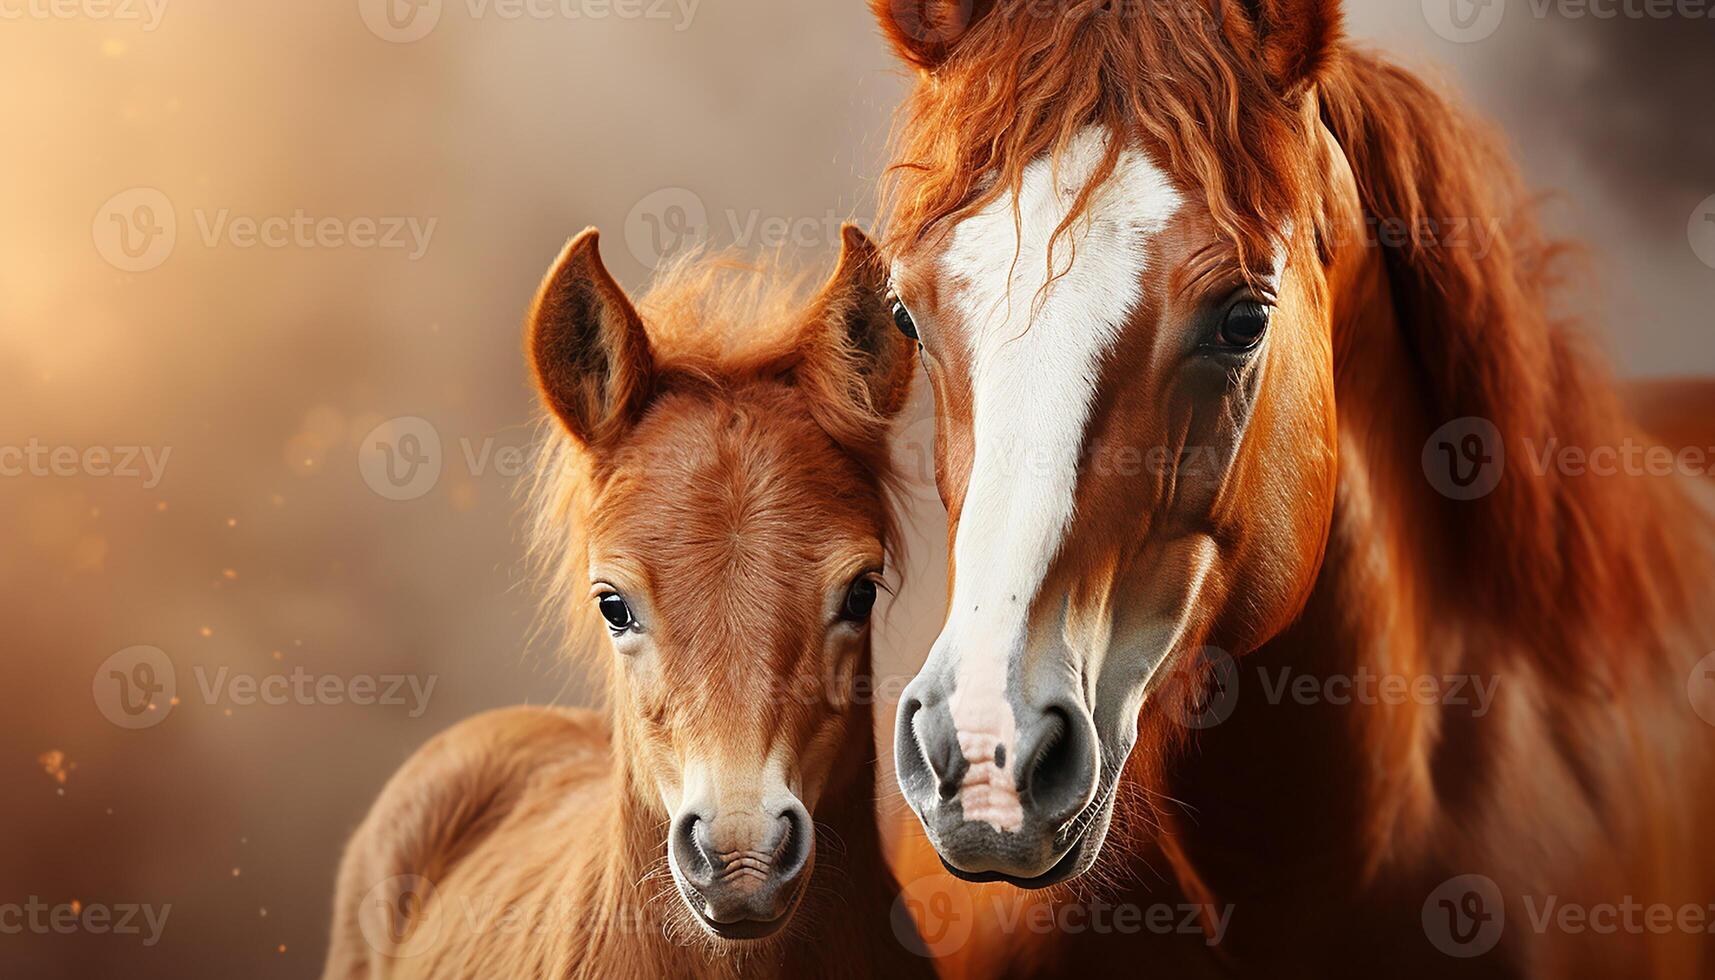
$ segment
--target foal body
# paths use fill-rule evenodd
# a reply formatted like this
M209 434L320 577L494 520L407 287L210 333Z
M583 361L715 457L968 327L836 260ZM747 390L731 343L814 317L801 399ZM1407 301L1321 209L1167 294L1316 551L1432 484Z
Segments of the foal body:
M690 930L662 873L662 842L666 833L659 803L638 797L635 778L605 719L588 709L512 708L480 715L436 737L396 774L353 839L340 875L333 944L325 977L457 977L656 978L932 976L926 961L908 953L888 923L896 888L881 851L874 817L873 746L856 727L838 755L841 785L830 785L818 808L819 833L845 850L818 864L801 917L782 940L753 952L716 949Z
M666 977L931 976L927 962L909 951L910 925L889 919L898 890L883 858L875 815L873 722L853 683L870 672L869 616L893 528L887 492L886 431L910 384L911 355L886 318L876 253L859 231L848 229L838 271L807 310L755 277L741 281L713 266L676 269L635 310L600 264L593 230L572 241L545 283L532 314L529 344L543 398L557 419L535 486L535 545L575 631L600 626L607 634L607 712L525 707L483 714L434 739L394 777L351 843L341 873L327 977Z

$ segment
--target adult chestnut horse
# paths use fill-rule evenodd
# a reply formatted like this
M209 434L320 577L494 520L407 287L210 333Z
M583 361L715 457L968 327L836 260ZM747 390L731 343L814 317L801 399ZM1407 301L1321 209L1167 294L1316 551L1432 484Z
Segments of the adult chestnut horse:
M806 308L786 285L711 264L678 267L635 308L602 266L593 229L572 240L543 284L530 317L528 347L542 396L556 420L536 482L534 544L575 627L601 625L609 708L603 713L525 707L478 716L433 740L394 777L350 845L341 872L327 977L592 977L932 976L890 920L897 889L879 848L871 708L854 697L854 682L870 670L870 617L886 555L895 538L888 496L887 428L905 400L914 364L883 303L884 271L868 238L848 226L837 273Z
M1160 975L1715 975L1715 941L1703 931L1714 897L1714 731L1693 709L1715 636L1708 487L1655 465L1594 465L1647 445L1592 358L1554 311L1554 256L1498 143L1417 77L1346 44L1332 0L873 0L886 35L918 76L897 132L888 241L899 327L919 340L937 406L937 482L950 516L951 594L945 627L901 701L894 747L900 787L946 867L966 879L1044 888L1100 868L1104 901L1219 908L1231 918L1203 934L997 925L966 945L981 972L1072 972L1126 964Z

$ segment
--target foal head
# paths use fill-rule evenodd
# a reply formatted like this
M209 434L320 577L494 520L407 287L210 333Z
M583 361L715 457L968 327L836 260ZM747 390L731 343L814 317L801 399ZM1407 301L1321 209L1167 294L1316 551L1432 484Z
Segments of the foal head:
M921 77L903 113L892 193L892 307L901 330L918 340L937 404L937 483L950 515L951 595L944 629L900 704L895 759L902 789L949 867L970 878L1043 887L1089 868L1111 821L1115 783L1143 729L1157 743L1172 736L1163 684L1205 644L1240 654L1265 641L1298 614L1316 573L1332 510L1335 439L1329 274L1317 252L1327 204L1322 171L1338 169L1309 92L1337 37L1337 4L1321 0L895 2L874 0L885 31Z
M557 596L604 630L611 649L615 746L635 797L668 827L665 858L680 897L701 927L721 940L770 936L787 921L802 896L815 860L814 811L830 781L868 780L866 772L833 770L852 743L871 753L867 707L853 703L851 684L869 669L869 620L892 537L885 435L907 392L912 368L910 346L897 335L883 301L885 275L869 239L848 226L837 271L807 304L779 284L711 262L673 270L635 308L601 264L593 229L572 240L544 281L529 321L528 349L542 396L559 425L538 486L537 544L551 554Z

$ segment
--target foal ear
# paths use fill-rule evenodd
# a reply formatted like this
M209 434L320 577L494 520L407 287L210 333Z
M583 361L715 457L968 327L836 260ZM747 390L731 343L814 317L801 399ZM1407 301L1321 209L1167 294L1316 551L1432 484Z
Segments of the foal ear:
M899 59L919 69L931 72L944 61L955 43L995 6L995 0L870 0L871 8Z
M597 229L587 228L567 244L540 286L527 321L527 350L542 399L575 438L588 447L600 446L622 435L639 418L648 399L654 371L653 356L642 322L626 295L600 261Z
M818 333L823 342L806 344L812 351L812 370L829 364L838 365L843 379L832 379L882 417L891 418L905 406L914 370L913 345L897 328L886 303L887 273L877 246L857 227L849 223L842 227L842 248L836 270L815 300L810 330Z
M1340 0L1240 0L1250 16L1266 71L1277 92L1286 97L1294 96L1323 77L1332 63L1342 38L1343 16Z

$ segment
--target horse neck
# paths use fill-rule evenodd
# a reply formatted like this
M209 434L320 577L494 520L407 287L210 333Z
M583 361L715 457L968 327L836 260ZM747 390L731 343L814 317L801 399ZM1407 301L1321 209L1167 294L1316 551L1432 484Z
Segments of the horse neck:
M1444 421L1423 381L1423 364L1396 306L1397 256L1367 244L1360 229L1333 258L1331 279L1340 467L1323 563L1300 618L1281 635L1238 661L1239 708L1230 720L1197 735L1198 752L1168 764L1165 792L1195 808L1196 821L1173 821L1192 842L1168 855L1187 890L1197 897L1273 885L1254 869L1268 865L1280 882L1299 875L1327 883L1329 866L1342 868L1352 889L1446 859L1447 825L1486 811L1504 792L1529 806L1564 804L1564 773L1551 772L1557 731L1627 730L1614 720L1615 691L1678 671L1675 619L1689 619L1684 592L1703 565L1707 536L1672 533L1673 520L1689 520L1683 486L1661 479L1606 481L1546 479L1518 450L1549 436L1571 445L1597 445L1632 433L1611 390L1564 335L1544 340L1569 391L1537 432L1504 431L1508 458L1503 480L1540 482L1523 490L1543 496L1550 531L1520 527L1516 539L1469 546L1458 539L1497 533L1488 501L1450 502L1427 480L1420 452L1427 434ZM1565 591L1562 608L1546 616L1522 593L1514 616L1496 616L1490 589L1525 591L1486 561L1489 550L1505 543L1524 550ZM1313 677L1324 700L1326 681L1436 683L1437 696L1387 700L1345 704L1296 705L1286 681ZM1626 774L1618 768L1580 772L1597 794L1614 793ZM1615 616L1612 597L1583 598L1596 583L1628 598L1624 615ZM1536 773L1508 766L1513 758L1536 759Z

